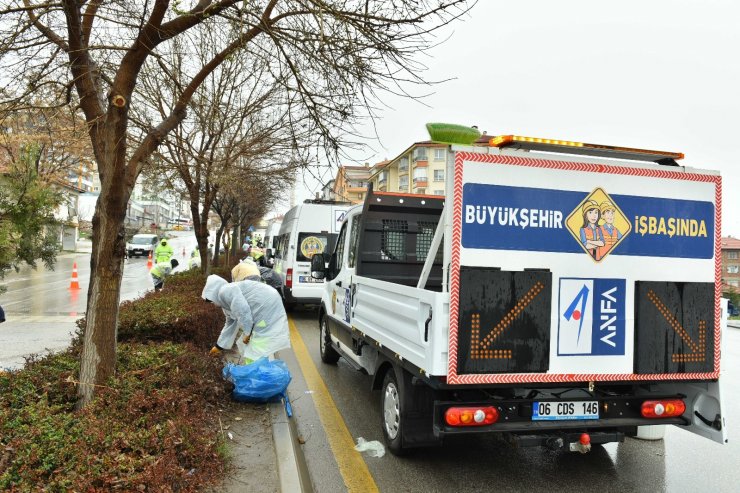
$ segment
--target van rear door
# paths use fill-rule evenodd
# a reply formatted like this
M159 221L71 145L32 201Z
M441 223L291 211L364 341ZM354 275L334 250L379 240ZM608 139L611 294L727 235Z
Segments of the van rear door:
M293 278L294 286L297 284L323 284L324 280L314 279L311 277L310 266L310 261L314 254L333 251L338 234L332 233L324 232L299 232L297 240L295 273Z

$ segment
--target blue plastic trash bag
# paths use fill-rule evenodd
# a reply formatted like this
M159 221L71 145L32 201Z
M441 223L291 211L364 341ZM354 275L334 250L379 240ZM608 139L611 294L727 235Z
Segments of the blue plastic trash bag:
M232 397L238 401L260 403L278 401L284 394L291 379L291 376L286 364L280 360L268 360L265 356L248 365L236 365L229 363L223 368L223 376L235 385Z

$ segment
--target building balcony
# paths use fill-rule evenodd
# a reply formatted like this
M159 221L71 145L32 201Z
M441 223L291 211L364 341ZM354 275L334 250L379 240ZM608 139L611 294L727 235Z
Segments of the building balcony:
M428 162L425 158L424 160L421 160L415 161L414 166L414 168L424 168L428 167Z
M414 178L413 183L414 188L422 188L427 186L428 182L427 178L425 177L420 177L418 178Z

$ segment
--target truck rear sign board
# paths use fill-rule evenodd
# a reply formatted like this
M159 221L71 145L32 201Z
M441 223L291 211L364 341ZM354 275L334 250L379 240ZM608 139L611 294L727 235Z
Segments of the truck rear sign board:
M465 152L455 154L454 179L449 191L453 201L451 220L450 321L448 376L449 383L484 383L661 380L717 378L719 344L719 238L721 182L718 175L652 166L598 164Z

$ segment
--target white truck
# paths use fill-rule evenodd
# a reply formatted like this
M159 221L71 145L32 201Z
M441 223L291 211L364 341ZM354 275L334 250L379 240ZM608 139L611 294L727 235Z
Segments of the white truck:
M334 251L312 257L312 277L326 280L319 313L321 359L331 365L342 356L353 366L372 375L372 387L381 391L382 429L387 446L396 455L414 447L441 444L445 436L467 433L501 433L520 444L586 452L592 445L625 440L643 426L673 424L722 444L727 439L719 385L721 332L727 321L721 307L720 270L721 178L716 172L677 166L681 154L512 136L493 138L488 146L467 147L451 145L447 155L446 196L407 195L369 191L365 203L347 211Z

